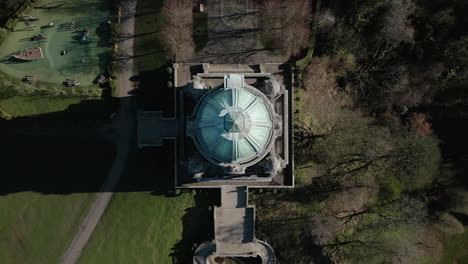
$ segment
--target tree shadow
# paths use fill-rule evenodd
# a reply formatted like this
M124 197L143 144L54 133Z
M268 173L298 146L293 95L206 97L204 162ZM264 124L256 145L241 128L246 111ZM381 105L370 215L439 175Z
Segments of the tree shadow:
M0 59L0 63L7 64L20 64L25 63L30 61L21 60L14 57L13 58L14 52L13 54L6 56Z

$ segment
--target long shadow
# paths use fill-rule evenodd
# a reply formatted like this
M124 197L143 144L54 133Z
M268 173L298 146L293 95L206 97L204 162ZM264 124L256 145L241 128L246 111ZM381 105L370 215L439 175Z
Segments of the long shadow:
M87 192L112 191L119 192L152 191L156 195L173 195L174 169L174 146L169 142L160 148L137 150L136 135L132 135L128 164L128 174L114 190L101 190L101 186L109 174L116 155L112 141L116 139L118 132L114 131L112 123L125 117L113 114L120 104L130 105L134 100L143 108L149 110L163 110L167 114L174 115L173 90L166 85L170 77L165 66L151 71L143 72L140 76L136 76L140 84L135 96L116 99L109 98L109 90L104 100L84 100L77 104L73 104L63 111L13 119L8 121L0 119L0 134L4 140L0 157L4 182L0 188L0 195L28 191L32 191L47 194L63 194ZM131 130L136 131L136 122L130 122ZM26 97L22 103L25 107L30 107ZM150 159L145 164L140 161ZM52 97L50 103L54 103ZM136 111L129 114L134 115Z
M198 190L195 196L195 206L186 210L186 214L182 218L184 230L183 231L182 239L171 248L175 251L171 254L173 261L173 263L178 264L192 263L193 253L197 246L203 242L214 238L214 233L213 228L214 224L213 213L209 209L220 205L220 193L218 189L208 189L204 190Z
M116 191L145 191L152 190L151 195L162 195L166 197L175 197L181 194L174 191L174 178L175 168L173 165L175 160L174 149L175 142L167 139L161 147L146 148L139 150L134 149L128 162L127 171L121 179ZM196 245L213 237L212 231L213 221L212 215L209 210L209 206L213 207L214 205L219 204L219 190L204 190L198 191L195 197L195 206L187 209L185 214L182 219L183 223L183 232L182 239L172 247L173 251L172 256L174 263L189 263L193 255L193 250Z
M109 173L115 155L114 146L107 137L106 133L112 138L112 130L105 132L110 126L109 116L115 109L117 102L110 99L102 100L85 100L80 103L72 105L64 111L13 119L8 121L0 119L0 134L3 138L0 156L2 163L2 176L3 182L0 188L0 195L4 195L17 192L32 191L47 194L64 194L84 192L97 192ZM24 107L28 107L28 100L23 100Z
M147 35L154 34L158 33L158 31L152 31L154 32L149 32L138 34L130 35L132 34L125 34L127 35L121 34L121 35L118 41L118 42L122 42L132 38L135 38Z
M17 64L26 63L30 61L26 61L18 59L14 57L11 56L14 54L11 54L11 55L3 57L4 58L0 59L0 63L7 64Z
M31 31L34 31L34 29L30 27L26 27L28 28L17 29L13 32Z
M308 232L304 232L304 228L309 228L310 224L310 217L294 217L286 215L280 219L276 219L268 221L262 220L261 215L256 218L256 230L257 238L261 240L266 241L274 248L279 263L290 263L291 259L302 259L298 256L302 256L306 259L315 263L328 264L332 262L321 254L322 247L315 245L312 238ZM267 206L262 203L262 199L284 200L284 196L294 195L295 191L293 193L281 194L281 197L277 197L278 193L273 195L269 193L262 194L261 199L256 199L255 204L257 207L264 208ZM299 255L291 255L291 253L297 254ZM269 210L274 210L273 208L269 208Z
M171 76L167 71L167 67L171 65L168 63L157 69L141 72L139 76L134 76L133 78L139 81L139 87L132 92L137 98L137 103L141 109L155 111L163 111L165 116L174 116L174 89L168 86L168 82L172 81Z

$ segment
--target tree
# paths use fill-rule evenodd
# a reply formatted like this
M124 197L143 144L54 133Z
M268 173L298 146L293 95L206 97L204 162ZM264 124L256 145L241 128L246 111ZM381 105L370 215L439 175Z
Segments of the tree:
M428 214L427 210L427 206L424 200L406 195L397 200L376 205L358 213L354 211L353 215L359 215L361 218L359 226L354 226L337 237L334 242L324 246L324 253L328 255L337 263L360 263L364 258L368 264L377 263L414 263L420 257L418 244L421 232L428 223L427 218Z
M410 130L414 131L417 135L421 136L425 136L431 134L432 132L431 128L431 124L428 122L428 118L427 114L421 113L412 113L409 119L409 124Z
M391 0L388 6L390 6L383 17L383 26L381 32L383 38L397 42L405 42L414 43L414 29L411 24L409 17L415 12L416 6L411 0Z
M388 167L387 173L395 176L405 187L405 190L413 190L426 187L432 183L439 173L441 157L439 146L439 142L437 138L429 135L421 137L421 136L406 132L401 132L400 136L395 136L394 141L395 146L392 157L392 166Z
M345 81L352 84L351 88L357 103L374 111L387 110L396 101L395 95L406 89L408 80L408 73L407 66L402 63L397 50L398 45L387 41L378 41L369 46L358 59L358 65L356 70L349 73Z
M163 26L159 35L160 39L164 46L171 54L175 54L178 61L182 61L190 59L193 55L195 46L193 41L192 26L193 22L192 17L192 1L188 0L165 0L161 12L164 18Z
M337 19L336 18L333 13L330 9L324 9L326 10L321 10L320 13L316 26L319 31L324 32L331 29L335 24Z
M302 49L308 47L310 39L311 6L310 1L302 0L288 0L284 1L276 0L264 0L263 2L262 25L263 23L264 34L268 34L272 36L275 42L279 43L282 53L288 57L298 55Z

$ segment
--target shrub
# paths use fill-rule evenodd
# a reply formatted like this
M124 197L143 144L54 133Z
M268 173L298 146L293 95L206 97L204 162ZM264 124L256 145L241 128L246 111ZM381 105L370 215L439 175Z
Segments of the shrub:
M395 177L393 176L389 176L382 180L380 184L380 188L379 195L381 200L384 201L388 201L395 200L400 198L400 195L404 188L403 184Z

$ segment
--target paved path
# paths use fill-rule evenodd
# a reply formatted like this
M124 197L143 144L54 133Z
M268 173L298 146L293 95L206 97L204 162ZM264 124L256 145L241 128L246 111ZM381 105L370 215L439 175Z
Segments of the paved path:
M221 207L215 207L214 214L215 247L213 240L204 242L198 246L194 253L193 263L198 264L216 264L215 256L260 256L262 260L262 264L276 264L276 259L274 251L268 243L255 238L254 231L255 222L254 207L248 205L248 195L246 186L224 185L221 188Z
M136 147L134 142L136 105L132 97L128 97L130 91L134 89L134 86L130 79L133 74L133 59L130 55L130 58L122 62L122 67L119 67L119 109L113 124L117 136L115 140L116 146L116 157L105 183L101 188L101 190L94 200L88 213L71 243L59 262L61 264L72 264L76 263L83 249L91 236L103 214L111 198L120 177L124 172L130 151L132 147ZM137 0L124 0L125 5L122 11L124 19L121 22L121 28L123 33L133 36L135 21L134 17ZM133 37L132 37L121 42L120 49L126 52L126 54L133 54Z

